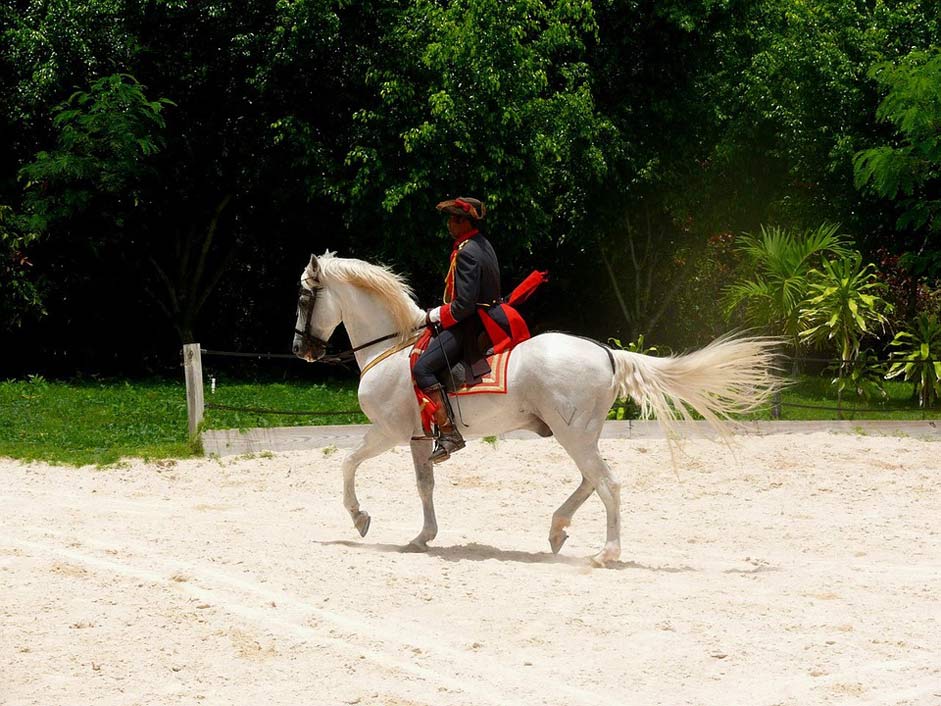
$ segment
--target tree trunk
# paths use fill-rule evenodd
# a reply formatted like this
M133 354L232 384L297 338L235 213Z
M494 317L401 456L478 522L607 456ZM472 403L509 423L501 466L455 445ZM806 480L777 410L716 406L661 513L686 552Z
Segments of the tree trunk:
M670 253L664 253L663 232L656 232L648 210L645 214L645 232L640 234L626 213L623 220L623 229L614 234L619 249L630 258L623 269L624 276L620 277L617 268L617 250L613 254L605 247L601 246L601 258L632 341L642 334L649 335L656 328L682 288L688 281L688 274L695 257L690 256L678 270L670 273L669 279L664 278L663 265ZM624 283L633 285L633 298L627 299L624 293Z
M188 233L177 233L174 254L175 268L165 268L151 255L150 263L161 285L162 295L146 288L148 293L171 322L183 344L195 342L195 326L200 312L234 258L235 248L234 243L227 243L223 257L217 258L214 267L210 261L210 255L219 249L218 245L214 246L221 216L231 201L233 195L227 194L220 199L206 228L202 232L193 227Z

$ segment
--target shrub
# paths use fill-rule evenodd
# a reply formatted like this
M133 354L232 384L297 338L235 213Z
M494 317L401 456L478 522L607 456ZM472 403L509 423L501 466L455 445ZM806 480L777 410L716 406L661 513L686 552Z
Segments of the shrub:
M737 249L746 261L750 274L731 285L725 291L724 304L727 315L741 308L748 325L765 328L768 334L787 336L796 354L800 341L801 323L800 319L801 309L808 296L812 270L825 256L844 257L852 253L848 236L839 234L837 225L823 224L817 228L800 232L787 230L777 227L762 227L758 235L744 234Z
M801 321L805 328L800 333L801 339L810 343L830 342L836 344L842 363L846 365L854 361L859 353L862 338L867 335L874 326L884 326L887 320L885 314L892 306L881 297L886 287L878 278L875 267L871 263L863 264L861 255L857 252L835 262L824 257L821 268L812 270L807 299L800 311Z
M895 349L891 352L892 365L886 377L888 379L903 376L906 381L914 382L920 406L924 408L931 407L941 394L941 325L936 314L922 314L915 319L913 330L898 332L889 346Z

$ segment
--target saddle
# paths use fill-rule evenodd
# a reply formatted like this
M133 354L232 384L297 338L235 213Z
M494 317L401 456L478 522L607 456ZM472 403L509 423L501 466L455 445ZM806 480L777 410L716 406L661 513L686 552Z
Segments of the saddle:
M489 344L489 338L484 331L478 340L478 347L469 351L465 350L464 358L451 366L450 370L444 369L438 373L437 378L448 393L455 393L464 388L471 387L480 383L492 372L490 361L494 354L493 348Z
M483 361L486 365L486 371L477 376L466 361L452 367L453 378L446 372L438 377L449 394L458 396L493 393L502 394L507 394L507 371L511 351L504 351L496 354L491 354Z

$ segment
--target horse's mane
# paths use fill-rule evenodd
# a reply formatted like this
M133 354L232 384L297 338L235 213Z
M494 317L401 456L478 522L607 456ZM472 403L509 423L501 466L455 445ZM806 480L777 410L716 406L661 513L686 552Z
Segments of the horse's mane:
M386 266L373 264L357 259L336 257L334 253L328 252L317 258L322 276L328 279L345 282L375 294L388 308L397 332L402 339L407 338L419 324L422 312L415 303L413 291L403 276L396 273ZM311 276L310 264L305 271L305 280Z

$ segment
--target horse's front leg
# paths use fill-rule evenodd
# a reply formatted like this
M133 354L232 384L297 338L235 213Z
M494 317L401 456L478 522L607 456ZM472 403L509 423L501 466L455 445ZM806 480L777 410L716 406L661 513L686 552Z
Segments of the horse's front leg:
M370 524L370 516L366 512L361 510L355 491L355 477L356 471L362 462L387 450L393 446L394 442L374 426L368 430L360 444L347 456L342 465L344 484L344 505L349 512L360 535L364 537L368 531Z
M437 525L433 502L434 480L433 465L430 460L432 449L432 442L412 440L411 449L416 475L417 485L422 504L423 514L423 526L421 532L411 541L409 546L420 551L428 551L427 543L435 538L437 531Z

